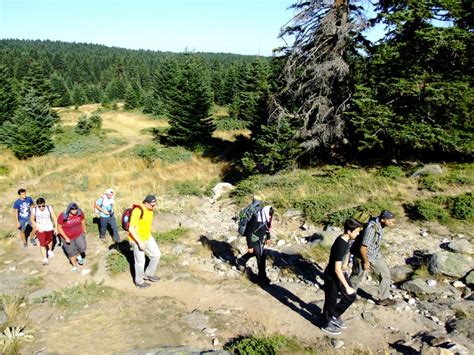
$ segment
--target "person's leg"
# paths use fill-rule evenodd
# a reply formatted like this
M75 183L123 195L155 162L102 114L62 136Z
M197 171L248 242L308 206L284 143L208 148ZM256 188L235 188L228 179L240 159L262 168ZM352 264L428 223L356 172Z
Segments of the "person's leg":
M27 247L26 230L26 221L19 220L20 227L19 228L19 233L20 239L23 244L24 247Z
M355 300L356 298L356 294L354 293L350 295L348 294L347 293L343 285L338 281L337 280L337 285L338 291L341 295L340 300L337 304L335 308L335 313L334 311L333 315L335 318L339 318L350 306Z
M354 256L353 258L352 273L351 271L350 281L354 289L357 290L364 278L364 270L362 265L362 261L363 260L358 257Z
M116 221L114 216L113 216L109 218L109 225L111 226L113 234L113 238L116 243L118 243L120 242L120 238L117 226Z
M46 238L46 233L44 232L37 232L37 238L39 242L40 246L40 251L43 258L42 261L43 265L49 264L48 263L46 247L47 243Z
M110 218L108 217L100 217L99 224L99 236L101 240L104 240L106 235L107 227Z
M64 242L63 245L64 250L70 262L73 267L72 271L77 271L77 259L78 251L74 242L75 241L71 241L70 244L68 244Z
M263 281L269 281L267 276L266 273L266 254L265 254L263 246L259 243L257 243L254 248L256 259L257 257L258 275L259 279Z
M160 250L154 238L152 237L147 241L146 246L146 251L148 255L150 260L147 268L145 272L145 278L151 277L151 280L154 275L155 277L156 270L158 266L160 260L161 254Z
M139 249L138 244L134 242L132 244L133 248L134 258L135 280L135 284L138 285L144 283L145 271L144 272L145 264L145 252Z
M327 326L331 321L336 312L336 308L338 292L337 287L335 280L331 277L324 274L324 285L325 299L323 309L323 326Z
M379 295L379 300L384 300L390 298L390 288L391 278L390 271L383 258L380 255L371 265L372 269L375 273L379 274L381 279L378 290Z

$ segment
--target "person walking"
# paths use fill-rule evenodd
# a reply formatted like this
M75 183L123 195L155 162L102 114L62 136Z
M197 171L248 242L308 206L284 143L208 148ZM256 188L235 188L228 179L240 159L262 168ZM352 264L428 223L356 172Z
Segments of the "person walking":
M156 197L152 195L147 195L141 204L133 208L130 218L129 231L129 239L132 245L134 255L135 285L139 288L149 288L151 284L145 281L156 282L161 279L155 275L160 260L161 254L160 250L151 232L153 217L153 211L157 204ZM145 270L145 252L149 256L149 262L148 266Z
M331 248L328 264L324 272L324 282L325 300L323 310L323 324L321 330L332 335L337 335L341 333L341 329L347 328L344 322L340 316L346 311L356 298L355 290L353 289L344 272L347 268L348 258L345 257L350 245L350 241L356 238L362 228L362 224L355 219L349 218L344 222L344 234L340 235L334 242Z
M73 267L72 269L73 273L78 271L78 265L83 265L85 262L86 250L87 246L86 241L86 226L84 213L75 202L71 202L63 213L58 216L58 231L63 240L63 248Z
M53 233L57 234L57 218L51 205L46 205L46 201L42 196L36 200L36 207L32 208L31 213L31 224L36 231L36 235L40 245L40 250L43 257L42 265L49 265L49 259L55 255L52 250L53 240Z
M267 277L266 270L266 254L263 246L270 244L270 233L274 211L274 210L270 205L265 206L252 216L246 227L244 234L246 238L248 249L247 253L241 257L236 259L237 268L241 271L245 271L245 266L249 259L256 256L258 268L258 280L263 284L268 284L272 281Z
M98 214L100 219L99 226L99 234L100 240L105 242L105 237L107 230L108 226L110 226L112 233L113 240L117 243L120 243L120 238L116 223L114 212L114 193L113 189L109 188L105 190L105 194L98 198L95 204L95 209Z
M384 232L384 228L393 224L395 217L393 213L387 210L382 210L380 215L370 220L362 232L356 240L352 248L353 260L353 265L350 280L353 285L357 289L363 280L367 272L372 271L379 275L380 279L378 290L378 303L381 305L390 305L395 302L390 297L390 284L391 280L390 271L381 253L381 248Z
M19 231L20 240L23 244L23 248L27 248L27 237L30 235L34 235L34 231L30 223L31 208L34 204L33 199L27 195L25 188L20 188L17 192L19 197L13 204L14 215L16 227ZM37 243L34 237L30 239L32 245L36 246Z

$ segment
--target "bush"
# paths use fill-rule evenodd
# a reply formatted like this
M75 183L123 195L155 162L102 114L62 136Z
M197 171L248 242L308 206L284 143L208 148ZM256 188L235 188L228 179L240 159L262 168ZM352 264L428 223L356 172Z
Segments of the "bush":
M217 130L240 130L247 129L250 124L249 122L233 118L227 117L225 118L219 119L214 121Z
M122 273L128 271L130 267L126 257L121 253L117 251L112 251L107 255L106 260L106 268L109 273L113 275L120 273Z
M183 228L179 227L179 228L174 229L163 232L157 233L153 236L157 242L166 242L173 243L177 242L180 238L187 234L190 230L187 228Z
M160 145L152 144L148 145L141 145L136 148L134 152L135 154L145 160L148 167L156 160L161 160L162 162L170 164L180 162L188 161L193 157L193 153L181 147L164 147Z
M89 117L88 118L86 114L82 114L79 118L75 127L75 132L82 135L88 135L94 132L99 132L102 126L102 119L98 113L94 113Z
M302 210L306 218L313 222L319 223L324 221L329 213L342 202L343 196L325 195L320 195L310 199L308 199L296 202L294 207L298 209Z
M8 166L4 165L0 165L0 176L4 176L8 175L9 171L9 170Z
M465 193L467 194L460 195L452 199L453 202L451 212L452 217L462 220L470 220L474 219L474 208L473 197L474 197L472 193Z
M295 339L289 338L282 335L273 335L275 336L263 337L252 336L250 337L240 337L232 340L224 346L224 350L237 354L263 354L268 355L284 353L304 353L306 349L299 344Z
M204 190L206 190L199 181L194 180L192 181L186 181L174 183L173 187L174 187L175 191L180 195L189 196L196 196L200 197L204 195L206 191Z
M446 220L448 214L446 210L441 206L435 203L428 200L417 200L410 204L406 205L405 207L410 218L414 220L425 220L429 221L436 220Z
M429 190L430 191L435 192L440 191L442 190L439 179L437 176L430 174L429 175L423 176L419 179L418 183L419 189Z
M395 180L405 176L403 169L398 166L395 166L392 165L384 167L378 171L378 175L386 178L393 179Z

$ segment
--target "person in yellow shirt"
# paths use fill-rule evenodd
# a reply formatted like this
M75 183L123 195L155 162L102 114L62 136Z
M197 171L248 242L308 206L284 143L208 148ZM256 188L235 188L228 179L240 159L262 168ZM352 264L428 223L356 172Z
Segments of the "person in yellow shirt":
M134 208L131 214L129 229L129 238L133 248L134 258L135 280L135 285L139 288L149 288L151 284L145 281L155 282L160 280L159 276L155 276L156 270L158 266L161 254L160 250L151 232L153 217L153 211L157 203L154 195L147 195L139 207ZM148 266L145 271L145 251L150 259Z

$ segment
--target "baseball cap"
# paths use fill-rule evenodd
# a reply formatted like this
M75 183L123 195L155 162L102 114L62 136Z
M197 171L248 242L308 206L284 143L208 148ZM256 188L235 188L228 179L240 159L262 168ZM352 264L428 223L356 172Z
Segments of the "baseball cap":
M145 203L155 203L156 201L156 197L153 195L147 195L143 201Z
M112 188L109 188L105 190L105 193L108 194L113 194L114 192Z
M395 217L395 215L391 212L387 210L382 210L380 214L380 218L383 219L394 219Z

